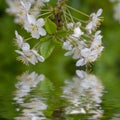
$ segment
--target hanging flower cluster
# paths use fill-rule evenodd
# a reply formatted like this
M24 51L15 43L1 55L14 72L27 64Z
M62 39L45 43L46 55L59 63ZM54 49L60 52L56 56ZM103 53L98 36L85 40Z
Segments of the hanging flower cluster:
M44 58L39 54L38 53L35 49L30 49L30 45L26 42L24 40L22 37L22 36L19 35L17 31L15 31L16 39L16 44L20 50L15 50L15 52L21 55L21 57L20 55L17 59L22 61L23 63L28 64L28 62L29 62L34 65L39 61L42 62L44 62Z
M49 0L7 0L7 2L9 6L9 8L7 8L7 12L15 16L15 22L22 26L31 36L30 38L25 39L24 40L22 36L18 34L17 29L15 32L17 46L20 49L15 51L20 55L17 60L19 60L26 64L30 63L34 65L40 61L40 62L44 62L45 59L50 56L56 45L58 44L62 45L62 48L66 50L65 56L72 55L73 59L77 59L76 66L82 66L95 61L100 55L103 50L101 30L97 30L97 29L100 25L102 20L100 16L101 16L103 10L99 9L96 13L92 13L89 15L86 14L71 7L66 4L67 0L62 0L58 1L55 7L52 7ZM30 45L27 41L27 40L31 40L32 41L34 39L38 39L36 42L35 46L31 49ZM72 11L79 13L82 17L86 17L86 19L84 20L76 17L72 15Z
M30 37L26 38L19 34L18 30L15 30L15 43L18 49L14 51L20 55L16 59L20 61L27 65L29 64L35 65L39 62L44 62L52 53L55 48L58 44L66 51L64 55L67 56L71 55L74 60L76 60L76 66L83 66L93 62L97 60L104 48L102 45L102 39L101 30L97 28L101 25L102 19L101 15L104 10L100 9L96 12L92 13L89 15L71 7L66 4L67 0L58 0L55 7L50 0L6 0L9 6L6 11L10 14L14 16L15 20L15 23L19 24L29 35ZM66 112L67 114L85 113L92 114L96 113L93 119L95 119L102 115L102 111L103 110L99 109L101 101L102 92L103 88L101 84L95 76L86 73L82 71L76 71L78 77L74 78L72 83L67 82L67 86L63 88L63 97L67 99L67 97L74 107L66 108ZM38 83L44 79L44 75L39 75L34 72L30 73L26 73L19 77L20 81L16 85L17 90L16 95L14 99L17 103L26 108L23 112L22 118L16 116L15 120L25 119L29 119L31 118L35 120L40 119L45 119L45 115L40 112L38 113L37 111L45 110L48 107L39 99L33 99L28 103L24 103L24 98L33 88L37 86ZM78 17L74 16L74 12L80 15ZM39 107L43 105L43 108ZM39 118L40 115L43 118Z

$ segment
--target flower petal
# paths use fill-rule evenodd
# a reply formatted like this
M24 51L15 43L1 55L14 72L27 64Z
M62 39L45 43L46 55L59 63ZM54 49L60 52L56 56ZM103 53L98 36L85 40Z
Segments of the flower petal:
M46 34L46 33L45 29L41 28L39 28L39 33L41 36L45 36Z
M81 58L81 59L77 61L76 66L82 66L86 64L88 62L83 58Z

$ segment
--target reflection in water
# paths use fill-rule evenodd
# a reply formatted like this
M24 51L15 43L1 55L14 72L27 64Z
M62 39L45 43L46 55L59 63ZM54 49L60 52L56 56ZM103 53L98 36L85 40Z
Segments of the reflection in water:
M42 120L46 119L42 111L47 109L47 105L38 97L33 97L35 98L32 98L28 101L30 102L26 102L22 104L20 104L22 108L23 107L22 113L20 117L13 118L16 120Z
M103 111L100 105L102 101L101 98L103 94L103 90L104 88L99 80L95 75L89 74L83 71L77 70L76 72L78 77L74 77L71 81L66 81L66 85L62 88L63 92L61 96L57 98L53 95L56 93L56 90L54 90L54 94L53 93L49 93L52 98L47 96L43 98L41 95L30 94L30 92L36 88L39 83L40 83L41 87L44 86L43 88L47 88L46 87L44 83L43 85L41 81L45 82L45 78L43 74L39 75L34 72L30 73L27 72L17 78L20 80L15 85L17 89L15 92L15 97L13 98L16 104L20 106L16 110L21 113L20 116L13 118L16 120L47 120L45 119L54 120L77 120L76 118L70 119L72 118L67 118L68 115L75 115L73 116L80 115L85 115L85 120L89 119L90 120L98 120L102 117L103 113ZM66 101L65 104L57 105L55 101L58 103L62 102L61 99L62 96L62 100ZM46 89L42 89L43 91L45 90L46 92ZM81 119L82 116L78 117ZM48 105L45 104L48 103Z
M99 80L95 75L89 74L83 71L77 70L76 72L78 76L73 78L72 81L66 81L66 85L67 86L63 87L63 93L62 97L66 99L71 104L65 108L66 114L72 114L70 115L81 114L88 114L92 116L87 119L96 120L97 120L102 117L103 113L103 111L100 105L102 101L101 100L102 95L103 91L104 88Z
M14 99L16 103L20 106L21 109L22 107L22 113L20 117L16 117L13 119L18 120L41 120L45 119L45 117L43 113L41 112L46 109L47 109L47 105L42 101L40 97L36 96L29 97L29 93L35 88L37 87L38 83L41 83L39 82L45 79L43 78L45 78L43 74L39 75L34 72L30 73L27 72L17 78L19 79L18 83L16 83L16 86L17 90L15 91L15 95ZM15 109L18 111L20 111L20 109ZM29 98L29 99L27 98L28 96Z
M120 113L117 113L113 115L112 119L109 120L120 120Z
M18 77L18 81L19 80L16 84L15 87L16 85L17 90L15 91L15 95L14 99L18 104L23 103L24 99L24 97L26 97L29 93L29 92L35 88L40 81L44 80L44 75L43 74L39 75L37 73L33 72L31 73L25 72L25 73Z

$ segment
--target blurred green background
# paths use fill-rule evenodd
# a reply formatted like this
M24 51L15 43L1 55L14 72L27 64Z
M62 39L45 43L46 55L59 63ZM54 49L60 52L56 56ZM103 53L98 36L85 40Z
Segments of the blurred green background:
M69 78L75 74L75 61L72 60L71 57L64 57L63 55L65 51L61 50L60 46L57 46L52 55L44 62L46 63L39 63L35 66L29 65L31 66L26 66L16 60L16 53L13 51L17 48L14 45L14 33L15 29L22 31L20 27L14 24L14 18L6 13L5 10L7 7L5 0L0 0L0 116L1 120L12 120L13 116L15 116L16 112L15 111L15 106L11 104L12 102L12 93L15 89L14 85L16 81L16 76L20 74L29 69L29 71L35 70L36 72L40 73L44 73L50 80L53 84L56 89L56 92L59 93L58 96L59 96L60 92L57 88L63 85L65 79ZM109 2L109 0L69 0L69 4L75 8L85 12L85 13L89 14L92 12L96 11L100 8L104 9L103 10L103 14L104 20L101 26L103 38L103 46L105 47L103 52L101 56L94 65L93 70L92 72L98 76L101 80L102 81L104 86L105 86L105 94L103 97L103 101L102 106L105 112L104 120L108 120L112 118L113 114L120 114L120 25L115 19L114 21L113 14L114 14L113 9L114 4ZM54 0L51 1L55 2Z

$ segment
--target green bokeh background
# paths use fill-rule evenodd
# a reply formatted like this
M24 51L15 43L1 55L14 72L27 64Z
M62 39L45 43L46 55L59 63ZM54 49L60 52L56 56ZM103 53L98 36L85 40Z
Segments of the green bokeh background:
M15 88L14 85L16 81L16 76L20 74L29 69L29 71L35 70L35 71L39 73L43 73L51 80L49 81L53 83L55 91L57 92L53 94L59 94L57 95L58 97L61 91L58 88L64 84L64 80L71 77L75 72L75 61L72 60L71 57L65 57L62 55L66 52L63 49L62 51L60 46L57 46L55 50L51 56L43 63L39 63L35 66L29 65L31 66L26 66L16 60L16 53L13 51L17 48L14 45L13 38L15 37L14 34L15 29L16 29L22 32L22 29L18 26L14 24L13 17L9 16L5 11L7 7L6 3L5 5L5 0L0 0L0 114L1 120L6 117L6 120L12 120L13 116L15 116L16 112L15 111L15 106L11 104L12 102L11 96ZM104 120L108 120L116 113L120 113L120 25L113 17L113 4L108 1L110 0L69 0L69 4L74 7L89 14L92 12L96 11L100 8L102 8L104 12L103 13L104 20L101 26L103 38L103 46L105 47L103 52L101 56L95 63L93 69L93 73L97 75L101 80L102 81L106 91L104 96L103 97L103 101L102 106L105 111L105 115ZM56 0L52 0L53 4Z

